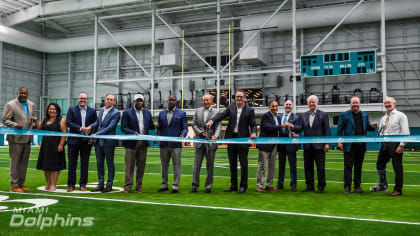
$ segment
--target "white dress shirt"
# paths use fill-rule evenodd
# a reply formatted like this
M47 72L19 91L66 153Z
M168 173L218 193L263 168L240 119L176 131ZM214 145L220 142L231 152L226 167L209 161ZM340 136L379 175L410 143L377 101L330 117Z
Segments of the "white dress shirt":
M81 114L82 126L81 126L82 128L85 127L85 123L86 117L87 108L85 107L83 108L79 106L80 112Z
M144 133L144 126L143 117L142 108L139 112L136 108L132 108L135 110L138 121L139 127L139 131L140 131L139 133L143 135Z
M112 108L113 107L107 108L104 107L104 111L102 117L102 121L101 119L102 123L108 113Z
M243 107L239 108L237 106L237 119L236 124L234 129L234 133L238 133L238 127L241 114Z
M389 113L391 114L385 113L385 114L381 119L378 130L379 134L379 135L383 136L388 135L409 135L410 133L409 129L407 116L403 113L394 109L394 110ZM404 142L401 142L400 145L404 146Z

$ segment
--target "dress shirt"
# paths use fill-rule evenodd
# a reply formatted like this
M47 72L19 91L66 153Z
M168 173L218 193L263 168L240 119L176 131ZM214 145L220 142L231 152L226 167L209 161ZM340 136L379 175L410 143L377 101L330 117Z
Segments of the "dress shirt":
M204 108L203 112L203 116L204 122L206 122L208 117L209 111L209 109L205 108Z
M394 109L394 110L389 113L391 114L386 113L381 119L379 126L379 135L383 136L386 135L409 135L410 133L409 129L407 116L403 113ZM403 141L399 144L404 146L404 145Z
M167 121L169 126L171 123L172 118L174 111L175 113L176 107L175 107L171 110L167 109Z
M102 123L108 113L112 107L108 108L105 108L104 106L104 111L102 117L102 121L101 119Z
M315 118L316 110L314 112L310 112L309 118L309 122L311 129Z
M82 126L80 127L85 127L86 114L87 108L85 107L83 108L79 106L81 114Z
M234 129L234 133L238 133L238 127L241 114L243 107L243 106L240 108L237 107L237 119L236 124Z
M29 115L28 109L28 105L27 101L25 102L23 102L19 101L26 115L27 118Z
M144 127L143 116L142 109L138 110L136 108L132 108L135 110L138 121L139 127L139 133L143 135L144 133Z

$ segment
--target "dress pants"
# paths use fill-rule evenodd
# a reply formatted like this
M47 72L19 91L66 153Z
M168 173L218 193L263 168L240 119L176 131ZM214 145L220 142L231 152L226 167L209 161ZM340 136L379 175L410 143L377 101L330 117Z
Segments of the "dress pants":
M96 147L95 145L95 150L97 162L98 180L98 186L104 186L104 163L106 159L108 171L108 178L106 186L108 187L112 187L115 174L114 155L115 150L115 146L113 145L97 145Z
M88 140L81 140L76 144L68 144L68 160L69 164L68 171L68 187L75 187L76 180L76 176L77 162L79 154L80 152L81 164L80 178L79 183L80 187L86 187L88 180L88 173L89 157L91 152L92 144L88 144Z
M248 161L247 156L248 158L249 145L247 144L228 144L228 154L229 162L231 177L231 188L236 190L237 188L238 190L237 179L237 164L238 158L239 156L239 160L241 168L241 175L240 188L244 188L244 190L246 190L248 185ZM232 137L235 138L237 137Z
M30 151L31 147L31 143L23 143L25 144L15 143L9 142L10 169L10 183L11 187L21 187L23 186L25 181Z
M206 189L211 189L213 184L213 175L215 155L217 149L211 150L209 150L210 145L208 144L202 144L200 148L196 148L195 151L194 165L192 187L194 188L198 188L199 186L200 176L200 172L204 155L206 158L206 162L207 176L205 186Z
M354 166L354 187L356 188L361 186L362 167L366 150L365 145L361 146L353 143L349 152L344 152L344 187L351 187L352 181L352 170Z
M403 155L402 153L398 154L395 152L400 143L382 143L382 145L378 155L376 166L380 179L380 184L387 186L386 175L386 165L388 161L392 158L392 162L395 175L395 184L394 191L402 192L403 180L403 170L402 159Z
M297 164L296 151L294 151L288 152L285 145L278 145L278 149L279 167L279 173L277 186L283 185L284 183L285 170L286 162L286 155L289 163L290 173L291 182L290 183L291 188L292 187L296 187L297 185L297 173L296 166Z
M315 162L317 167L318 185L318 189L324 189L326 185L325 176L325 154L324 150L321 150L315 149L311 146L310 148L304 150L304 159L305 181L308 188L314 189L314 160Z
M172 148L162 147L160 148L161 170L161 175L162 179L161 188L168 188L168 173L170 160L172 156L172 158L174 173L174 181L172 187L173 190L178 190L179 188L180 179L181 175L181 154L182 148Z
M133 183L134 167L136 167L136 190L142 189L142 180L144 175L146 163L147 149L147 141L142 141L138 140L134 149L126 148L125 159L125 184L124 189L131 189Z
M259 151L259 160L258 162L259 164L257 172L257 188L263 188L263 182L265 169L268 169L266 179L266 188L272 187L274 177L275 173L276 155L277 153L277 145L276 145L271 152L267 152L260 150Z

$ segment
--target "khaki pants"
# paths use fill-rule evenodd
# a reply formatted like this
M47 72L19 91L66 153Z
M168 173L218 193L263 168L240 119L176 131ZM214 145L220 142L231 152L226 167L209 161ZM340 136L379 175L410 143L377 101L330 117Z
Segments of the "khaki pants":
M11 187L19 187L23 186L26 178L26 175L31 145L30 143L21 144L19 143L15 143L9 142L10 167L10 183Z
M275 147L271 152L267 152L259 150L259 162L258 160L259 165L257 173L257 188L263 188L263 182L265 169L269 168L268 169L266 179L266 187L272 187L272 185L275 173L276 158L277 152L277 146L275 146Z
M144 175L146 163L147 149L147 141L137 141L134 149L126 148L125 159L125 184L124 189L131 189L133 182L134 168L136 165L136 190L141 189L142 187L142 180Z

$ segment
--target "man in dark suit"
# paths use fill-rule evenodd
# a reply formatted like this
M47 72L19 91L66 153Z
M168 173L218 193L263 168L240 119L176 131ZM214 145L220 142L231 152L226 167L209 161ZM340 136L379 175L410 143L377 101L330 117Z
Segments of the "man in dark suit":
M304 144L304 158L305 180L307 187L303 192L309 192L314 191L314 160L317 166L318 186L318 193L323 193L326 185L325 176L325 154L329 149L329 144L325 143L312 143L308 144ZM331 136L328 116L326 112L317 109L318 105L318 97L314 95L310 95L307 100L309 111L302 114L302 124L305 137L318 136Z
M188 130L187 122L186 113L180 109L176 108L177 102L176 96L168 96L168 108L164 110L159 113L158 122L158 131L159 135L163 136L182 137L186 137ZM174 182L172 186L172 193L179 193L179 185L181 174L181 160L182 142L169 142L161 141L160 144L161 172L162 180L161 187L158 192L167 191L168 189L168 173L170 158L172 157L174 172Z
M98 192L96 191L107 192L111 192L115 174L114 156L115 148L117 144L117 140L109 139L95 139L95 150L97 162L98 178L98 186L91 192ZM105 99L105 106L100 111L99 116L95 123L90 126L94 135L115 135L118 122L120 119L120 112L114 107L115 101L115 94L107 93ZM104 189L104 162L106 159L108 170L108 178L107 183Z
M289 163L290 171L290 176L291 180L290 184L292 192L296 191L297 183L297 173L296 168L297 162L296 157L296 153L299 148L300 144L278 144L279 170L279 174L278 178L277 189L284 189L284 179L285 173L286 155ZM302 127L300 117L293 113L292 114L293 106L292 101L288 100L284 104L284 113L279 113L279 118L281 122L282 129L281 130L280 136L285 137L296 137L302 131Z
M198 108L195 113L193 117L192 123L192 127L195 133L197 138L209 140L216 141L220 134L221 126L221 122L209 129L206 128L206 123L213 117L218 114L218 109L211 107L213 100L213 96L207 93L203 95L202 99L203 107ZM194 169L193 173L192 190L193 194L195 191L196 193L199 186L200 176L200 171L202 163L204 156L206 156L206 163L207 177L205 185L205 192L210 194L213 183L213 175L215 154L218 147L218 143L196 143L195 146Z
M263 193L266 191L277 191L277 189L272 186L275 173L275 169L277 149L277 144L258 144L256 149L259 149L259 155L257 177L257 192ZM269 111L263 114L261 121L260 132L259 137L279 137L279 133L281 129L281 125L280 120L277 114L278 112L278 104L276 100L271 100L269 103ZM265 169L268 169L267 174L265 188L264 190L263 185L264 173Z
M81 162L81 171L79 183L80 187L82 191L87 191L86 186L88 179L88 171L89 157L91 152L92 144L88 142L88 138L78 138L70 137L67 139L68 149L68 159L69 163L68 172L68 192L71 192L75 190L76 176L77 161L80 152ZM81 134L90 134L92 128L87 128L96 121L97 117L96 111L92 107L87 106L88 102L88 97L87 93L83 92L79 94L78 101L78 105L69 107L66 119L67 126L70 133Z
M352 178L352 170L354 165L354 191L357 193L364 193L360 186L361 184L362 167L366 150L366 143L338 143L336 147L344 152L344 194L349 194L351 190ZM368 114L360 110L360 98L356 96L351 98L350 103L351 109L340 114L337 130L337 136L366 136L368 130L372 131L377 127L377 123L370 124Z
M206 125L209 129L214 124L221 122L224 118L229 117L228 127L226 128L225 138L240 138L249 137L252 139L256 138L257 128L255 117L254 109L245 104L245 92L242 90L236 90L235 97L236 104L231 105L211 119ZM247 159L249 148L249 144L228 144L228 154L231 176L231 185L225 192L237 191L239 193L245 193L248 185L248 159ZM241 176L240 189L238 190L237 181L237 164L238 156L241 167Z
M133 184L134 167L136 166L136 185L135 190L140 193L145 192L142 186L142 181L144 174L146 163L148 141L136 140L127 141L123 141L123 145L125 148L125 180L124 193L129 193L130 190ZM155 127L152 118L151 112L143 107L144 102L144 98L142 94L137 94L134 96L135 106L124 111L122 116L121 127L122 132L126 134L145 135L149 135L149 130L155 129Z

